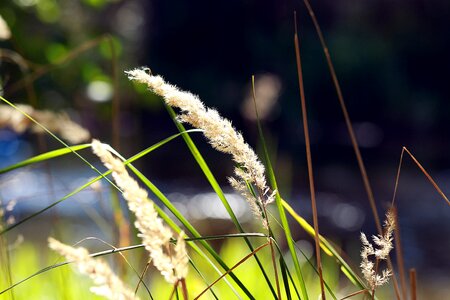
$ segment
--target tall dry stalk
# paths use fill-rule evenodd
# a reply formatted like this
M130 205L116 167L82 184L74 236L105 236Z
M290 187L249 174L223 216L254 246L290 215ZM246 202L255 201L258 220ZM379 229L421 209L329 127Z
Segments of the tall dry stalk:
M306 153L309 184L310 188L311 204L313 216L314 235L315 245L315 251L320 283L322 300L326 299L322 265L320 247L320 238L317 207L316 200L314 180L311 151L308 121L306 103L303 80L303 76L300 52L300 45L298 36L296 12L294 12L295 33L294 36L295 52L296 56L297 70L299 85L299 90L301 103L302 119L304 131Z

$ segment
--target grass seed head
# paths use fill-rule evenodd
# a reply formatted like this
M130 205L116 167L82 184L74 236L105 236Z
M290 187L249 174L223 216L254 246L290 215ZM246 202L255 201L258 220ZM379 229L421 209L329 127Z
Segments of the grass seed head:
M142 240L146 250L148 251L153 264L160 272L164 277L167 282L175 284L187 275L188 265L189 260L187 254L185 244L180 235L177 245L172 249L171 241L172 237L172 232L163 222L159 217L154 207L154 203L148 198L148 193L143 189L139 185L128 173L122 161L112 155L108 150L108 146L96 140L92 140L92 146L93 152L97 155L108 169L112 170L113 177L118 186L122 189L124 198L127 202L129 208L136 216L135 226L139 231L138 235Z
M116 276L105 262L99 259L95 259L90 256L87 250L81 247L75 248L64 244L52 238L48 238L49 247L53 250L66 257L66 259L75 263L80 273L87 275L93 280L95 285L90 288L91 292L97 295L105 297L112 300L134 300L139 299L120 279L120 278Z
M263 224L268 224L260 212L259 206L264 206L272 202L274 198L272 193L268 193L269 189L266 183L265 168L254 151L244 140L242 134L235 129L230 121L220 116L216 110L206 107L197 96L189 92L183 91L177 87L168 83L160 76L151 75L144 69L137 69L125 72L131 80L146 84L148 88L158 95L162 96L167 105L181 110L178 119L191 125L196 128L202 129L205 136L214 149L232 155L233 159L238 166L235 170L236 177L230 181L232 187L242 195L247 200L255 215L262 220ZM259 196L255 197L252 193L248 192L248 185L254 186Z
M385 268L381 273L381 275L377 274L374 263L369 259L370 255L374 257L376 261L386 260L390 252L393 248L393 232L395 228L395 219L392 210L389 210L386 215L386 219L384 225L384 231L383 235L374 236L372 237L374 244L378 247L374 247L368 240L365 234L361 232L360 239L362 244L361 257L361 263L360 265L362 273L372 291L379 286L386 284L392 274L391 270Z

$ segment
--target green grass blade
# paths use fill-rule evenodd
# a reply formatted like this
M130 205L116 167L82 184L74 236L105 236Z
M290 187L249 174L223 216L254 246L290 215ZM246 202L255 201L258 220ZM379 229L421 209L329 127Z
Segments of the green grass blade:
M194 227L176 208L164 194L147 178L138 170L134 166L128 165L130 169L152 192L174 215L193 236L197 238L201 238L201 235ZM204 240L199 240L201 244L226 271L230 269L215 250ZM254 299L254 298L245 286L236 276L232 271L229 274L242 290L250 299Z
M229 238L257 237L266 238L268 237L263 234L259 233L246 233L242 234L228 234L217 236L205 236L198 238L185 238L186 242L191 242L201 240L211 240ZM56 264L44 268L17 282L8 287L7 289L0 291L0 295L8 291L30 279L41 274L56 268L72 263L71 261L68 261ZM126 251L132 250L145 247L143 244L135 245L103 251L91 254L89 255L92 257L97 257L116 253ZM181 230L172 220L170 224L173 229L177 232ZM190 246L194 248L194 250L202 252L195 244L189 243ZM169 218L164 212L160 211L157 213L161 213L162 217ZM155 207L160 210L156 205Z
M277 243L275 243L277 249L280 254L280 259L283 263L284 266L286 266L286 271L294 287L298 297L300 298L299 294L291 275L286 263L283 258L281 250ZM300 252L306 261L311 267L318 276L319 274L318 270L313 263L301 249L297 246L296 247ZM324 283L326 289L334 300L338 300L338 299L327 282L325 280Z
M64 262L55 264L44 268L36 272L17 282L5 289L1 291L0 290L0 295L1 295L8 291L29 280L34 277L39 275L56 268L70 264L73 261L66 261ZM145 247L141 244L121 248L117 248L110 250L103 251L91 254L89 255L92 257L97 257L115 253L117 253Z
M83 157L78 153L75 151L66 143L54 134L48 129L44 126L35 120L35 119L25 112L12 103L1 96L0 95L0 99L21 113L47 133L64 146L68 149L75 155L91 168L97 172L98 174L102 173L99 171Z
M240 232L245 232L241 225L234 213L225 196L220 186L212 173L209 168L206 162L193 141L188 134L183 134L183 138L185 142L191 153L203 172L211 186L221 201L231 218L236 227ZM255 254L254 257L262 273L264 278L272 293L274 298L278 298L276 292L257 254ZM176 126L180 132L187 132L183 125L176 118L176 114L173 109L169 106L165 104L165 106L169 114ZM248 239L244 239L251 252L255 250L254 248Z
M169 106L165 104L165 106L170 116L174 122L177 128L180 132L184 132L182 136L185 142L207 179L210 184L215 192L218 196L231 218L233 222L240 231L243 232L243 229L234 213L225 196L221 188L208 166L206 162L193 141L187 133L185 127L181 123L176 120L176 114L173 109Z
M33 164L41 162L71 153L85 149L91 146L91 144L80 144L82 145L77 145L66 148L62 148L54 150L41 154L35 156L12 165L2 169L0 169L0 175L10 171Z
M197 273L203 280L206 284L206 286L210 285L208 284L206 279L198 268L192 263L191 264L192 266ZM213 299L219 300L218 296L216 294L213 289L213 287L212 286L209 290L209 291L212 295L215 298Z
M155 209L160 217L178 234L181 232L181 228L158 206L154 205ZM218 274L220 276L223 274L217 267L204 252L201 248L194 243L187 243L190 247L202 257ZM209 286L209 284L200 271L196 266L192 260L190 260L191 265L196 271L203 280L206 286ZM224 282L228 285L231 291L239 298L239 294L229 282L227 278L224 278ZM215 299L218 299L212 287L210 291ZM196 241L198 238L186 238L185 241ZM200 238L206 239L216 239L213 237L204 237L206 236Z
M301 299L308 300L308 295L306 287L300 265L294 243L289 225L284 209L282 205L282 200L278 188L273 168L271 164L270 158L264 136L261 124L257 116L257 125L260 139L263 147L265 160L269 181L271 185L272 189L276 191L275 200L285 235L288 246L295 268L297 276L299 281L301 293ZM256 105L255 101L255 108L257 113Z
M287 272L287 267L282 258L282 256L280 256L279 263L283 282L285 289L286 296L288 300L291 300L292 298L289 283Z
M121 191L117 186L106 177L112 172L109 171L102 173L92 166L93 169L100 173L100 176L97 177L91 180L87 183L77 188L63 197L44 208L34 213L12 225L0 231L0 236L20 225L41 214L58 204L64 201L78 193L102 178L104 178L118 190ZM142 151L135 155L125 162L127 164L133 162L138 159L158 148L166 144L177 137L181 136L183 133L177 133L161 141ZM72 148L65 154L73 153ZM190 130L193 131L199 131L197 130ZM87 162L84 158L83 160ZM88 163L90 166L92 164Z
M267 235L260 233L237 233L233 234L225 234L210 236L202 236L198 238L187 238L184 240L188 241L207 240L214 240L230 238L247 238L251 237L266 238L267 240L268 236Z
M24 223L41 214L60 203L64 201L78 193L88 187L93 183L108 175L108 174L112 172L109 171L102 174L102 175L95 178L91 180L85 184L77 188L63 197L44 208L26 217L12 225L7 227L1 231L0 230L0 235L2 235L6 233Z
M367 289L363 281L351 268L339 254L339 252L321 235L319 235L321 249L330 256L334 256L341 266L341 269L351 282L359 288L363 289ZM287 211L298 223L309 235L314 236L314 230L312 226L308 222L295 212L289 204L282 199L282 205Z

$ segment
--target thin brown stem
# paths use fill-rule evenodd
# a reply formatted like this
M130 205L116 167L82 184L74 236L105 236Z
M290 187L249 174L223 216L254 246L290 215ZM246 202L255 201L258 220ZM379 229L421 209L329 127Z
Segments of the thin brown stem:
M176 282L173 286L172 291L169 297L169 300L172 300L174 297L176 293L177 289L178 282L177 284Z
M112 144L115 149L120 152L120 98L118 84L117 59L117 55L116 51L112 37L108 35L107 38L111 52L111 72L113 83L113 89L112 112Z
M320 247L319 232L319 228L317 208L315 193L313 170L311 153L309 132L307 114L306 104L303 81L302 67L301 62L299 41L298 36L296 16L296 12L294 12L295 33L294 36L295 49L297 66L297 70L299 85L303 124L306 150L308 173L309 182L311 199L312 210L313 214L313 222L315 234L314 236L315 244L315 250L317 262L317 266L319 275L321 290L322 299L325 300L326 299L321 258Z
M382 228L376 205L375 199L373 193L364 163L360 152L359 147L344 99L342 92L331 58L330 54L321 29L314 12L308 0L303 0L304 3L310 15L317 33L326 58L327 63L338 98L344 117L347 128L356 157L363 180L365 189L368 197L378 232L382 235Z
M113 86L112 115L111 117L112 121L112 144L114 148L118 151L120 151L120 98L118 86L117 58L116 50L114 45L114 41L110 35L106 35L104 38L108 42L111 53L111 74L113 82ZM124 213L120 208L116 212L116 220L118 220L117 224L119 231L119 244L124 245L129 242L130 231L129 224L125 221L126 219Z
M143 282L143 279L145 275L148 270L150 265L150 261L148 261L145 266L144 269L139 277L139 282L138 282L134 292L136 295L138 291L141 283Z
M396 226L395 225L394 232L395 250L396 252L397 262L400 280L401 286L402 295L402 299L407 299L407 289L406 278L404 262L402 247L400 236L400 228L398 220L398 216L397 209L394 207L390 208L392 209Z
M434 180L431 176L424 168L419 162L406 147L403 147L403 150L407 152L412 159L422 172L427 178L436 190L447 203L449 205L450 205L450 201L447 197L442 191Z
M362 289L364 290L360 290L350 294L340 299L341 300L343 300L348 299L357 295L365 293L369 293L370 292L366 289Z
M403 161L404 151L404 147L401 152L399 163L397 171L397 173L395 181L394 191L392 200L391 207L394 207L395 200L398 188L399 181L401 170L402 165Z
M270 244L269 243L268 241L267 243L263 244L247 255L231 268L229 269L217 279L212 283L198 295L193 299L198 299L205 293L214 285L223 278L230 273L235 269L249 258L259 251Z
M5 91L5 95L9 96L15 93L31 82L35 81L53 69L66 63L70 61L86 51L96 46L102 42L105 38L105 36L102 36L86 42L82 44L64 56L56 62L52 64L37 66L34 72L27 75L22 79L13 84Z
M269 239L269 241L271 252L272 266L273 264L275 278L276 282L277 291L278 299L280 300L282 299L281 295L281 291L280 287L278 271L276 263L275 252L275 250L273 246L273 242L272 239Z
M183 296L184 300L188 300L189 299L188 294L188 292L185 278L182 278L179 282L179 283L181 286Z
M376 258L375 263L375 268L374 266L375 274L378 274L379 265L380 261L378 258ZM370 295L371 293L371 299L373 300L375 299L375 295L376 285L373 285L372 288Z
M413 268L412 267L409 271L410 279L410 284L411 300L417 300L417 285L416 270Z
M356 157L367 195L377 229L378 233L382 235L382 228L379 215L377 210L376 203L365 165L360 152L359 147L343 96L342 92L331 58L330 54L321 29L314 12L310 4L309 0L303 0L304 3L310 15L317 33L326 58L327 63L337 94L340 106L343 113L345 122ZM398 283L394 274L393 278L394 288L397 300L400 300L400 293ZM387 261L389 269L393 270L393 266L389 257L388 257Z

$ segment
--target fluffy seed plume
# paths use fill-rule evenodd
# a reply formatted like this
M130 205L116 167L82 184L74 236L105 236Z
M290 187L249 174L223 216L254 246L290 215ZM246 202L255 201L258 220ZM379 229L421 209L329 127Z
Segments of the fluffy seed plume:
M266 218L264 217L263 208L274 200L274 193L270 193L270 190L266 183L265 172L264 167L253 150L244 140L242 136L232 125L230 121L220 116L216 110L207 107L202 103L198 97L186 91L182 91L177 87L168 83L160 76L152 76L147 68L128 71L126 73L130 79L147 85L149 89L158 95L162 96L165 102L170 106L180 109L181 113L178 117L180 121L186 122L196 128L202 129L205 136L215 150L230 154L237 165L235 169L235 178L230 178L229 181L233 188L243 195L250 205L253 211L263 222L264 226L267 226ZM256 188L256 197L248 189L249 185Z
M65 140L71 143L75 144L86 141L90 139L90 135L89 131L72 121L67 114L68 113L62 112L58 113L46 110L37 110L28 105L16 105L20 111L8 105L0 105L0 127L9 127L17 133L22 133L31 128L32 131L38 133L42 133L43 129L39 126L31 122L22 112L26 113L32 117L38 122L49 130L61 136Z
M389 253L393 248L393 232L395 228L395 219L392 211L390 209L386 215L386 219L384 225L384 234L372 237L373 241L377 248L374 247L368 240L365 234L362 232L360 238L362 243L361 258L361 263L360 265L363 275L372 291L377 287L383 285L389 281L390 276L392 276L392 272L388 269L384 269L381 274L377 274L375 263L369 260L369 256L374 256L376 262L387 259Z
M183 232L179 235L176 246L172 247L170 241L172 237L172 233L170 229L164 225L162 220L158 216L153 203L148 197L148 193L138 185L138 184L128 173L122 161L115 157L108 151L108 147L97 140L92 140L92 146L93 152L98 156L107 168L113 171L113 177L117 184L123 191L123 195L128 204L129 209L136 215L136 219L135 226L140 232L138 236L142 239L145 248L149 253L154 265L164 277L166 281L172 284L177 284L182 279L187 276L189 259L187 253L183 236Z
M94 282L95 286L91 287L90 291L95 294L105 297L112 300L128 300L139 299L130 289L126 287L122 281L114 274L108 265L104 261L90 257L88 251L82 247L76 248L66 245L52 238L48 238L48 242L51 249L66 257L66 259L75 263L80 273L88 275Z
M0 14L0 40L6 40L10 38L11 36L11 32L6 22Z

